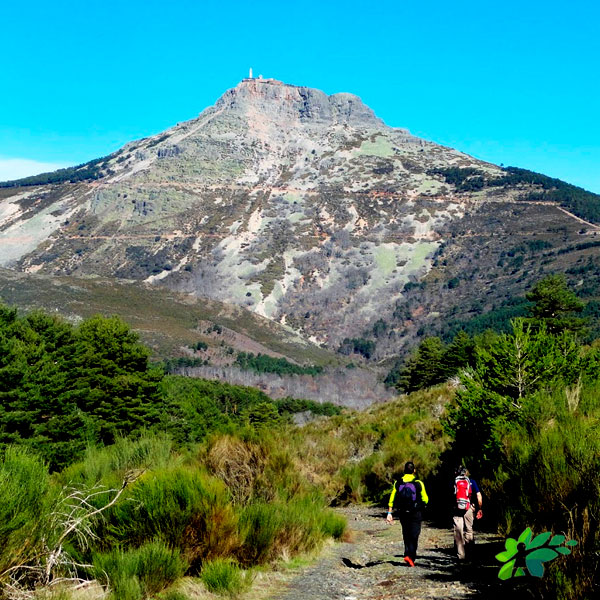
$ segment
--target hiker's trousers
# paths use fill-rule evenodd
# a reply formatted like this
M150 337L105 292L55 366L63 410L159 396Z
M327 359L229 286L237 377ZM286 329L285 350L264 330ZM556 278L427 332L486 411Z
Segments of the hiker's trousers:
M417 556L417 551L418 541L421 530L422 515L420 510L413 513L405 514L400 516L404 543L404 554L409 557L414 561Z
M454 537L456 545L458 557L460 560L465 559L465 545L473 542L474 536L473 527L475 512L473 506L466 511L453 515L454 531Z

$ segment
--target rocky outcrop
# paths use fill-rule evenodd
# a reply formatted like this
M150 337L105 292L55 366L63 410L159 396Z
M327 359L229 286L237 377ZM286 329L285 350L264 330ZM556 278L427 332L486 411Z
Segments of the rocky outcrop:
M157 154L158 158L162 158L175 157L182 153L182 149L177 145L173 145L175 146L170 146L162 147L157 150Z
M214 108L245 114L249 111L262 113L270 119L279 122L293 124L297 122L317 124L321 126L346 125L354 127L376 129L385 127L384 123L376 117L372 110L363 103L358 96L347 93L340 93L329 96L322 91L306 87L289 85L273 80L252 79L243 81L234 88L225 93L216 104Z

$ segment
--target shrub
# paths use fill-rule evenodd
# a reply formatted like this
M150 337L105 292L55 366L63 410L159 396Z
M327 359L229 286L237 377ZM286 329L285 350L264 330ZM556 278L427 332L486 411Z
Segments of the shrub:
M207 589L211 592L223 595L235 596L246 590L249 586L251 582L251 578L249 574L244 572L236 563L229 559L217 559L204 564L201 572L200 577Z
M253 501L271 502L277 500L286 500L306 490L308 484L299 471L290 448L282 447L281 442L273 439L267 429L262 428L258 431L254 429L239 430L237 435L227 435L212 439L202 460L209 470L226 484L235 504L245 505Z
M146 474L135 483L128 495L129 501L116 505L111 516L109 530L113 541L136 546L153 539L159 538L180 550L193 569L198 568L201 562L230 554L238 546L237 517L230 503L227 491L223 483L205 473L187 468L178 467L173 469L164 469Z
M318 547L326 537L341 538L346 528L346 522L344 518L324 508L325 503L323 497L316 493L304 493L285 501L267 502L258 502L245 507L240 516L240 533L243 540L237 555L240 562L245 565L263 564L278 558L288 559L292 555L312 550Z
M419 470L420 478L427 478L437 467L448 440L441 427L439 418L444 414L444 406L454 394L454 389L446 385L417 392L397 400L374 406L363 412L344 415L308 425L293 433L292 443L297 445L294 452L303 458L296 466L298 473L318 486L331 504L368 500L378 502L388 496L392 483L407 460L414 460Z
M295 554L310 551L318 547L324 539L324 534L320 527L320 519L324 504L322 497L315 494L307 494L295 498L279 506L281 522L278 533L274 541L273 556L279 558L287 559Z
M44 462L31 451L23 447L7 447L0 463L0 578L7 568L20 564L25 564L36 552L46 528L51 505L48 470Z
M339 515L332 511L328 510L323 512L319 520L320 527L322 532L325 536L334 538L335 539L340 539L347 529L347 521L343 516Z
M280 506L270 503L257 502L245 507L241 513L239 522L240 532L243 542L238 552L238 558L244 565L263 564L272 558L274 542L281 528L282 521L280 513Z
M125 551L118 549L102 554L96 554L93 558L95 576L100 581L110 586L114 600L136 600L150 597L171 585L174 581L183 575L187 566L177 550L169 549L163 542L155 540L135 549Z
M159 600L189 600L189 597L184 593L177 590L167 590L158 596Z
M496 496L499 508L500 523L506 531L517 532L530 525L536 531L550 530L579 541L572 558L561 565L560 569L551 569L545 583L550 591L560 598L591 597L600 577L600 570L596 558L600 545L599 521L600 505L600 486L597 475L600 468L600 439L597 434L600 409L597 401L600 385L596 383L588 386L556 390L552 395L545 392L526 400L520 420L505 425L503 429L504 449L501 466L492 475L488 484Z
M43 588L36 590L35 595L30 597L34 598L36 600L83 600L82 592L77 590L74 586L72 587L67 584L63 585L54 585L48 588ZM98 590L99 596L102 590ZM89 596L89 589L88 594Z
M168 590L162 593L158 598L161 600L189 600L188 596L182 592L175 590Z
M120 438L113 445L106 447L92 447L88 448L82 461L71 466L58 476L59 481L67 483L79 482L91 486L101 481L111 485L121 481L123 474L127 471L151 468L162 468L173 464L172 443L169 437L161 434L148 434L138 439Z

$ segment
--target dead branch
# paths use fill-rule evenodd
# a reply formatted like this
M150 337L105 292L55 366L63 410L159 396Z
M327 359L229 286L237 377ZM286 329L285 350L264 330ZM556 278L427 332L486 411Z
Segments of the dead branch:
M104 489L98 485L86 490L74 488L65 488L56 510L52 512L47 536L43 543L43 548L32 560L32 564L22 564L13 566L0 573L0 581L9 579L4 585L9 597L18 600L26 600L34 597L34 589L40 586L50 586L68 582L77 583L77 587L83 587L95 582L78 577L77 570L83 568L89 568L93 565L79 564L64 551L63 545L68 538L75 537L82 548L89 548L89 542L97 538L93 528L93 519L115 505L128 485L136 481L144 471L130 471L125 474L120 488ZM94 498L107 494L114 494L109 502L98 508L91 503ZM57 569L68 576L56 574ZM56 541L51 541L56 537Z

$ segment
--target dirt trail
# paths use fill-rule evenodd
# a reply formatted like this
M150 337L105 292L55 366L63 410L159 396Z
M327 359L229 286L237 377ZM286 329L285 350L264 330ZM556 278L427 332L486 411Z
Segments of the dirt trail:
M410 568L403 563L403 546L400 522L396 521L390 526L384 521L385 513L381 508L349 507L340 510L347 518L354 540L350 543L338 543L328 546L311 565L294 571L280 573L278 577L256 580L252 597L273 600L389 600L393 599L420 600L427 598L453 599L474 598L492 598L504 591L497 577L499 563L494 561L494 555L502 549L502 542L494 536L477 532L476 537L475 556L470 563L458 564L453 555L453 541L451 529L440 529L424 523L419 544L419 556L415 568Z

